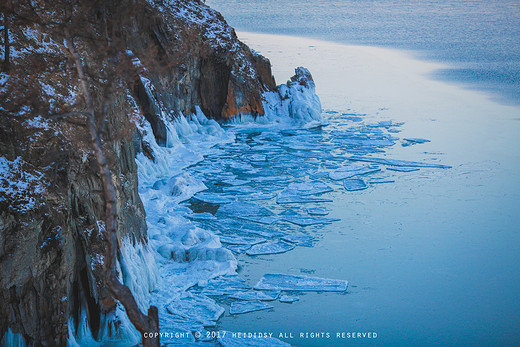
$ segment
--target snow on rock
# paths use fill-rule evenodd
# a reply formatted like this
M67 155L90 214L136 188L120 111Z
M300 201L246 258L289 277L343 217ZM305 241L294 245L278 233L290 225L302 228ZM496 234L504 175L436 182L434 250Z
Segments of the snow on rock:
M294 123L301 126L308 127L313 127L328 124L322 114L321 103L315 92L315 85L309 70L303 67L299 67L295 69L295 75L285 84L279 85L276 92L268 92L264 93L264 101L265 119L272 121Z
M47 184L43 179L44 174L36 169L19 157L11 161L0 155L0 202L5 201L11 209L20 212L27 212L38 207L38 196L45 193Z

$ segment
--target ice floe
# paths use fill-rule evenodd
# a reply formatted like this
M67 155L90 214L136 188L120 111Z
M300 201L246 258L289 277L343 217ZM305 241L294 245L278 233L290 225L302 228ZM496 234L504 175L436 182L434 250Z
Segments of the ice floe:
M363 179L347 179L343 181L344 188L348 191L356 191L366 189L368 188L368 186Z
M299 301L299 298L297 297L285 295L281 295L283 296L280 296L279 301L283 303L290 303L294 302Z
M270 305L265 303L258 300L253 300L255 301L240 301L231 303L229 312L231 315L236 314L242 314L250 312L268 309L270 309L274 307Z
M303 234L300 234L296 235L287 235L282 237L281 239L285 241L297 244L306 243L310 241L314 240L314 237L309 235Z
M354 161L361 161L377 163L381 164L402 167L416 167L439 168L451 168L451 166L443 165L439 164L425 163L411 161L399 160L380 158L369 157L357 156L352 156L347 159Z
M329 214L329 211L326 210L322 208L317 208L317 207L315 208L307 208L307 212L309 215L313 215L324 216Z
M295 246L289 243L281 241L276 242L259 244L252 246L247 252L246 250L246 254L251 255L259 255L274 254L283 253L292 250Z
M271 290L294 291L325 291L342 292L347 290L348 282L343 280L330 279L326 279L314 277L300 276L281 274L265 274L254 287L256 290Z
M304 216L284 216L282 219L285 221L301 226L307 226L321 224L329 224L335 221L339 221L339 219L327 218L316 217Z
M184 292L179 297L168 304L166 310L167 308L168 313L189 321L193 321L204 326L215 326L217 321L224 312L224 308L217 305L215 301L203 295L196 295Z
M241 292L228 296L231 298L240 300L251 301L255 300L264 301L271 301L275 300L279 297L280 293L280 291L258 291L254 290L252 291L245 292Z
M344 166L336 170L329 173L329 177L333 180L341 180L359 175L363 175L380 171L380 169L371 167L361 166L353 164L349 164L351 165Z
M210 280L206 283L199 283L199 285L202 289L201 293L205 295L217 296L224 295L231 295L241 291L247 291L252 288L242 279L235 275L226 275L228 276L223 276Z

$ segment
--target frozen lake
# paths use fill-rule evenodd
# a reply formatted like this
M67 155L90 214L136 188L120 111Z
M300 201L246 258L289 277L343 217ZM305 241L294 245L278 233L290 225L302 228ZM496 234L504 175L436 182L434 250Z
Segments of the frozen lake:
M337 44L290 37L240 33L241 37L253 48L270 57L278 81L284 81L297 63L306 66L313 72L326 114L331 124L319 131L301 130L297 135L300 139L288 153L314 151L322 171L336 171L346 157L357 153L352 147L359 134L356 129L367 129L365 135L374 136L368 128L378 133L379 145L386 136L399 137L394 145L377 147L384 152L372 155L379 157L451 165L451 169L421 168L417 171L397 172L379 163L347 162L351 164L377 166L381 171L355 177L367 181L395 181L388 183L369 183L368 189L348 192L330 177L319 178L335 189L319 197L330 198L332 202L311 203L296 210L304 215L306 207L319 207L331 212L325 217L342 220L318 227L302 227L305 233L316 237L314 248L298 247L285 254L253 256L239 255L239 275L253 286L265 273L282 273L349 280L348 294L326 293L298 293L299 301L291 304L273 302L274 309L239 315L225 315L217 326L223 330L292 333L293 337L284 341L298 345L325 345L346 343L345 339L299 338L299 333L378 332L376 340L359 339L356 343L394 345L413 344L480 345L516 343L520 340L517 293L520 289L520 276L517 266L520 248L519 215L520 187L518 183L519 158L520 109L491 102L486 95L430 80L425 76L440 65L420 62L399 51ZM315 168L316 161L310 153L295 159L299 169ZM264 133L238 135L243 142L263 143ZM408 146L403 139L419 137L432 141ZM283 146L295 136L284 135L269 145ZM274 201L259 202L278 212L282 211ZM307 181L320 175L299 177Z
M448 63L442 70L433 71L432 76L460 83L472 88L483 89L491 92L502 101L519 104L520 86L520 3L515 0L419 0L411 1L389 0L287 0L283 1L267 0L228 0L224 1L208 0L208 4L221 12L230 24L238 30L244 31L307 37L336 42L413 50L416 56Z

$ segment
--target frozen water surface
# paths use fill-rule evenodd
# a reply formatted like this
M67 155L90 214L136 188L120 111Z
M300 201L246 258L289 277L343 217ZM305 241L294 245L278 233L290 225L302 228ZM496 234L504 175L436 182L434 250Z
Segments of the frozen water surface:
M270 309L274 307L270 305L265 303L258 300L253 300L255 301L245 301L233 302L230 306L230 314L242 314L250 312L268 309Z
M326 279L313 277L278 274L265 274L259 281L254 288L258 290L271 290L294 291L324 291L343 292L347 290L348 283L347 281L332 279Z
M318 207L314 208L309 208L307 209L307 213L310 215L315 215L324 216L329 214L329 211L326 210L322 208L317 208Z
M252 288L245 281L241 279L237 276L222 276L217 278L209 280L207 284L199 284L200 287L202 287L202 294L215 296L222 295L229 295L234 294L237 292L250 290Z
M309 235L303 234L299 234L297 235L288 235L281 238L282 240L297 244L306 243L310 241L314 240L314 237Z
M419 171L420 169L416 167L387 167L387 170L395 171L400 172L408 172Z
M352 164L340 168L329 173L329 177L334 180L341 180L355 176L359 175L363 175L380 171L380 168L376 168L366 167Z

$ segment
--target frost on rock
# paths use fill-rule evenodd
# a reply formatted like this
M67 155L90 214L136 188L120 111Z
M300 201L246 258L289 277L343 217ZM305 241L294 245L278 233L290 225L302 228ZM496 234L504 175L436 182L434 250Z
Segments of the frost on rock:
M248 255L259 255L274 254L283 253L292 250L295 246L291 244L281 241L276 242L260 244L252 246L246 253Z
M221 331L225 334L220 334L218 337L218 342L224 347L290 347L291 345L280 340L275 338L269 337L249 337L243 333L238 333L226 331Z
M343 292L347 290L348 282L343 280L327 279L313 277L278 274L265 274L259 281L254 288L258 290L271 290L294 291L324 291Z
M303 67L299 67L295 69L295 75L285 84L278 86L276 92L267 92L263 94L264 99L263 103L266 120L279 122L294 123L301 126L312 127L328 124L322 114L321 107L321 103L315 92L315 84L309 71Z
M204 326L215 326L217 321L224 312L224 308L217 305L215 301L203 295L195 295L187 292L181 294L178 298L174 300L167 305L167 309L168 313L189 321L195 322Z
M262 310L269 309L273 308L273 306L257 300L253 300L255 301L245 301L233 302L230 306L230 314L242 314L250 312Z
M438 164L425 163L410 161L399 160L380 158L368 157L356 156L352 156L347 159L354 161L361 161L377 163L385 165L388 165L400 167L415 167L438 168L451 168L451 166L444 165Z
M348 191L354 191L363 190L368 188L368 185L361 179L347 179L343 181L344 188Z
M249 301L257 300L262 301L272 301L277 299L280 294L280 291L251 291L247 292L242 292L234 294L228 297L235 299Z

